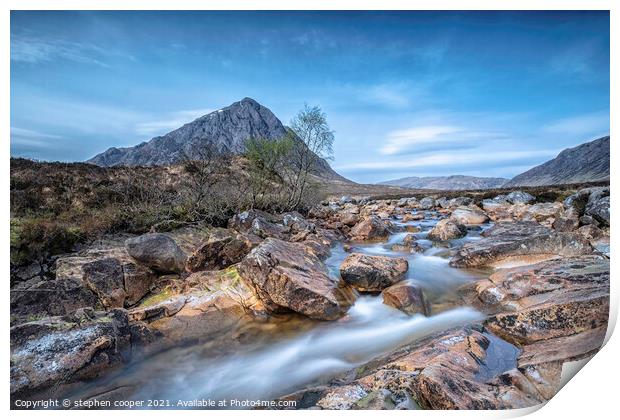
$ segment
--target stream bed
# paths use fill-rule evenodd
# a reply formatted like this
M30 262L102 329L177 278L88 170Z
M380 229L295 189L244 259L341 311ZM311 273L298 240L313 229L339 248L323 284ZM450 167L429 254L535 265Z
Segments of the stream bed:
M228 344L219 340L217 346L210 342L170 349L150 357L134 361L127 366L89 383L65 397L83 399L119 390L124 400L161 400L161 406L148 408L178 408L177 400L270 400L308 386L324 383L336 376L380 356L431 334L484 319L485 315L462 304L456 292L462 285L486 277L490 272L458 269L448 266L449 258L464 242L477 240L488 225L469 230L466 237L444 243L433 243L425 237L439 219L437 213L427 212L424 219L406 223L395 221L402 231L392 234L385 243L352 244L351 252L407 258L409 265L406 281L415 283L423 289L430 308L430 316L416 315L410 316L383 303L381 295L360 295L345 317L333 322L321 322L294 315L246 327L242 340L233 340ZM490 361L479 374L481 378L489 379L516 366L517 348L485 332L491 342L488 352ZM411 230L425 250L420 253L392 252L391 246L401 241ZM326 262L332 276L339 276L339 266L349 253L338 243Z

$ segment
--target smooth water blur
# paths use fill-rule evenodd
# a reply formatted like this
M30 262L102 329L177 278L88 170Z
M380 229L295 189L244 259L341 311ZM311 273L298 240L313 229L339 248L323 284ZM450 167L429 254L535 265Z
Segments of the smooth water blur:
M205 398L216 399L271 399L311 384L325 381L338 374L351 369L391 350L435 332L481 320L484 315L470 308L456 308L428 318L421 315L409 316L383 304L379 296L361 296L344 319L330 323L321 322L312 330L297 337L280 341L248 352L232 351L224 356L207 359L201 357L201 345L170 350L142 362L131 365L118 377L99 385L98 389L126 384L138 385L138 390L130 399L151 399L188 400Z
M80 390L79 397L83 398L123 386L134 393L123 397L134 399L167 399L171 400L214 399L271 399L313 384L323 383L337 375L406 344L434 333L481 320L484 315L463 305L456 293L459 287L482 277L483 273L451 268L447 262L456 248L468 241L479 240L481 229L470 230L465 238L444 243L433 243L425 239L428 232L438 221L436 214L427 211L427 219L407 223L395 222L403 227L414 226L420 231L414 234L425 249L423 253L392 252L391 246L402 241L407 232L394 233L385 243L353 245L352 251L375 255L401 256L408 260L409 266L406 281L421 286L431 307L431 316L418 315L409 316L382 303L381 295L361 295L344 318L331 322L320 322L297 316L270 320L247 333L243 343L233 340L227 346L210 339L205 343L171 349L141 361L132 363L121 371L89 384ZM326 263L331 275L339 279L339 266L348 254L340 244L334 247ZM220 347L218 352L211 351L214 347ZM491 368L488 375L496 370Z

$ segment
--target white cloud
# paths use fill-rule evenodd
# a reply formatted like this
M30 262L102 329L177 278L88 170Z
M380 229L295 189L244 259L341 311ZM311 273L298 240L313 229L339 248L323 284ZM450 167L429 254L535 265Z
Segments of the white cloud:
M213 109L194 109L192 110L183 110L175 112L165 116L161 119L138 123L135 128L135 132L140 135L160 135L165 134L190 122L198 118L214 111Z
M443 135L463 132L463 128L447 125L429 125L394 131L388 134L387 142L380 150L381 154L388 155L395 154L416 145L433 143L447 139Z

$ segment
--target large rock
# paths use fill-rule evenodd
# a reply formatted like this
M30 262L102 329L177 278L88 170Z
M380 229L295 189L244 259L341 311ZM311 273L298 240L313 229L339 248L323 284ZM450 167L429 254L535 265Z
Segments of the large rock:
M610 197L608 196L592 200L592 196L591 195L585 210L585 214L592 217L602 225L605 226L610 226Z
M483 239L463 245L451 259L450 265L456 267L470 267L493 266L498 267L528 264L545 260L562 257L570 257L593 253L591 245L584 238L577 234L556 232L533 221L523 221L519 222L505 222L499 223L483 233Z
M10 383L12 399L25 397L41 390L60 386L80 380L98 376L106 369L116 366L130 357L130 334L127 314L124 310L116 309L106 313L86 309L77 311L72 317L57 317L47 318L14 326L10 331L11 348L10 367Z
M120 261L115 258L107 258L98 260L85 264L83 268L83 279L86 284L99 298L103 305L107 309L112 308L123 307L125 302L126 294L124 283L124 277L123 268Z
M486 326L493 332L509 341L523 345L545 340L574 335L607 325L609 313L609 260L605 257L590 255L543 262L535 265L502 270L495 273L486 281L479 282L476 288L478 298L487 311L491 309L501 312L488 319Z
M348 256L343 262L340 267L340 272L342 279L359 291L380 291L404 279L404 277L408 269L408 263L406 259L380 256L373 256L355 253Z
M404 312L410 315L418 313L425 315L427 315L429 311L422 289L417 285L401 282L384 289L382 293L384 304L391 306Z
M259 237L251 234L245 234L223 229L217 229L210 233L208 237L187 259L186 267L188 271L193 272L209 269L222 269L239 262L255 247L263 240Z
M307 389L285 396L279 399L298 402L296 408L350 409L371 408L391 409L396 408L455 409L509 409L531 407L547 400L559 389L560 369L556 366L530 364L522 368L517 366L516 359L518 351L509 344L469 327L446 331L415 342L359 367L326 385Z
M489 217L482 211L478 207L471 205L473 206L465 207L462 206L455 209L451 214L450 219L459 224L464 225L477 225L485 223L489 221Z
M462 224L460 224L449 219L445 219L438 222L428 234L427 238L431 240L444 241L464 237L467 233L467 228Z
M353 297L350 291L340 286L338 281L330 278L326 267L314 254L309 252L303 244L291 243L276 239L270 238L254 249L239 263L238 268L239 273L248 283L252 285L257 295L269 310L278 312L286 309L294 311L316 319L330 320L337 319L345 313L352 303Z
M217 345L217 341L229 336L234 336L238 327L257 318L263 318L265 314L264 308L254 294L252 290L240 276L235 268L218 271L204 271L193 273L187 277L183 283L185 289L178 291L173 291L168 288L152 295L139 305L128 312L132 322L132 344L135 352L146 355L168 348L191 343L209 341L212 345Z
M539 221L543 221L550 218L555 218L559 216L563 210L563 204L558 202L554 202L552 203L538 203L533 205L528 208L527 213L530 216L535 220Z
M529 204L535 201L535 197L528 193L521 191L514 191L506 195L506 200L512 204Z
M118 245L104 248L90 248L75 254L70 254L57 258L55 266L55 278L47 280L34 279L19 284L11 290L11 313L14 322L23 322L29 319L63 315L84 307L90 307L100 310L113 307L128 307L135 304L148 293L156 278L156 274L146 267L138 264L129 256L123 247Z
M423 210L429 210L433 209L436 205L436 202L434 198L429 196L430 197L425 197L421 199L418 203L418 207Z
M140 263L160 273L182 273L185 269L186 255L176 243L173 239L166 235L158 233L150 233L125 240L125 246L128 254Z
M377 216L370 216L364 218L353 227L349 233L349 236L352 241L378 241L387 239L389 235L389 228L387 223Z
M246 211L239 213L233 216L228 222L228 228L230 228L242 232L244 232L250 229L255 219L260 218L266 221L274 223L278 222L279 220L276 216L266 212L259 210L251 209Z

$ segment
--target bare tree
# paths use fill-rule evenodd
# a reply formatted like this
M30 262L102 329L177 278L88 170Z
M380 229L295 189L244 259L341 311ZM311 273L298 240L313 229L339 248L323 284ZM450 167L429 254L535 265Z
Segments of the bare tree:
M317 167L320 159L331 159L333 155L334 132L330 128L327 122L326 115L317 105L311 107L306 104L302 110L294 117L290 125L292 130L289 134L296 140L295 145L291 154L292 174L290 182L292 188L288 204L291 209L298 208L304 199L309 188L310 175Z

